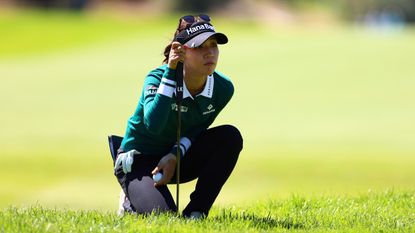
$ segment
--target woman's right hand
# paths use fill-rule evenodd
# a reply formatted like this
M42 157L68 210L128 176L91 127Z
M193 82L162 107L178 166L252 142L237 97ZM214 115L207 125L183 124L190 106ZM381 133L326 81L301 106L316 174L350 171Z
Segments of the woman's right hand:
M176 41L172 43L172 44L169 55L168 67L171 69L176 69L178 62L183 62L186 52L186 46L179 43L179 42Z
M174 154L170 153L161 158L157 166L152 172L153 176L154 175L162 170L163 174L162 179L155 183L155 186L159 186L168 184L172 178L174 174L176 167L176 157Z

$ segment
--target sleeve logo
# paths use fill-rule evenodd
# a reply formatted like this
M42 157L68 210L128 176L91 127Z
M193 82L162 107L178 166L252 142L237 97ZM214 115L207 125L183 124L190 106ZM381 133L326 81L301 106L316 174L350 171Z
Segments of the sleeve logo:
M145 95L149 95L156 94L158 89L159 88L153 85L148 85L150 86L147 86L145 91Z

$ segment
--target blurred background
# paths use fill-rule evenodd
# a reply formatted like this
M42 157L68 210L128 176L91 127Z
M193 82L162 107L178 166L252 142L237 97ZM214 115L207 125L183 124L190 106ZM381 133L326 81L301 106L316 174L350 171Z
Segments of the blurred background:
M58 208L116 210L120 188L113 174L107 139L110 134L124 135L127 120L135 109L145 75L163 62L163 48L171 41L180 16L186 14L209 13L216 30L227 34L230 42L220 48L221 54L218 69L232 79L236 90L232 100L213 125L232 124L242 130L244 146L238 165L216 201L217 206L235 205L271 198L282 198L294 194L309 196L328 195L352 195L389 189L415 189L415 182L415 91L415 30L415 0L409 0L220 0L202 1L180 0L0 0L0 207L39 205ZM185 203L195 183L183 185L181 197Z

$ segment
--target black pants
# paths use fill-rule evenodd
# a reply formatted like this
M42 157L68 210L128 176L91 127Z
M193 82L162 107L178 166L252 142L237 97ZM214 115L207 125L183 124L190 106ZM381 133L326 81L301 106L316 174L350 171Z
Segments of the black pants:
M207 216L210 209L224 184L230 175L237 161L243 142L241 135L237 128L229 125L224 125L209 129L202 133L192 144L185 156L181 159L180 178L180 183L184 183L198 178L195 189L190 196L190 201L183 211L183 215L187 216L193 211L198 211L203 213ZM121 167L116 170L115 174L126 195L137 213L147 213L165 211L178 211L172 196L166 185L155 188L151 172L157 165L160 160L164 155L137 155L134 159L131 173L124 174ZM171 184L176 183L174 174Z

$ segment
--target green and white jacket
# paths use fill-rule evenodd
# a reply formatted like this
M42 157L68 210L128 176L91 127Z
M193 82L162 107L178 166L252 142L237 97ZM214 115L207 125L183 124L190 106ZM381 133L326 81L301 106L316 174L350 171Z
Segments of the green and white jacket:
M142 93L135 111L128 121L126 132L121 145L122 151L128 151L134 149L146 155L156 155L171 153L176 154L177 107L175 99L175 70L170 69L167 65L163 65L152 71L147 75L143 86ZM183 87L183 98L181 110L181 155L185 155L186 151L190 148L192 142L201 132L205 130L212 124L219 113L226 105L230 100L234 91L233 85L229 79L222 74L215 72L208 76L204 89L201 93L192 98L184 82Z

